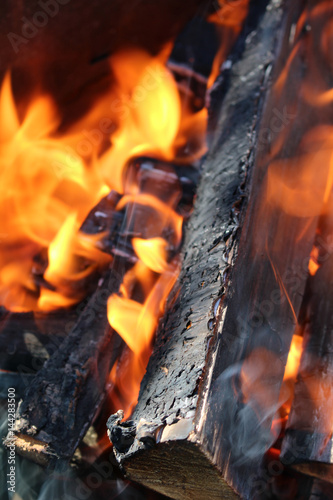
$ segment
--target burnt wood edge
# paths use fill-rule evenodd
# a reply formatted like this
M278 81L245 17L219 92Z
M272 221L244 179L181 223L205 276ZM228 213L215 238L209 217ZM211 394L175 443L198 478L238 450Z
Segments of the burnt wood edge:
M205 418L205 413L211 372L214 366L216 352L213 346L220 337L224 313L221 300L216 311L216 300L222 297L224 287L227 283L227 269L233 264L237 252L238 222L233 206L238 202L240 193L237 187L243 182L247 172L254 162L253 147L264 101L270 82L269 75L275 50L275 35L279 34L282 24L282 12L280 3L272 1L265 15L260 21L254 41L247 44L243 56L236 62L229 75L229 86L219 121L219 131L212 143L212 149L204 165L194 212L189 224L183 252L183 269L179 280L169 300L166 313L160 324L154 351L141 387L138 404L133 415L133 422L121 423L121 415L108 421L110 437L122 451L115 451L118 462L122 465L128 477L174 498L204 498L204 491L194 493L198 483L205 481L204 473L210 474L208 464L215 470L214 458L208 454L201 435L201 420ZM199 477L188 472L178 476L179 462L185 459L188 469L192 464L188 457L193 456L194 449L197 463L207 463ZM186 436L177 434L166 443L160 441L162 435L185 423L193 429ZM198 269L203 271L204 278L208 283L201 297L191 285L191 279L198 280L200 273L194 274ZM219 485L216 489L216 498L221 498L221 487L224 495L236 495L222 478L220 470L215 478ZM193 369L188 369L188 360L182 355L174 355L178 343L192 350ZM214 317L214 323L220 325L218 331L211 332L206 324L214 312L219 318ZM170 446L173 450L172 460L165 459L166 475L162 471L163 457ZM264 41L260 38L264 29L266 33L273 32ZM175 476L183 483L181 487L175 486L173 480ZM159 457L159 462L149 461L151 453ZM216 204L211 201L212 193L218 193ZM148 478L145 463L150 463L151 471ZM184 454L182 459L177 457L177 449ZM235 127L237 119L241 122L239 131ZM204 222L209 216L208 227L205 231ZM163 482L157 479L163 473ZM205 276L205 266L210 269ZM235 190L230 198L233 185Z

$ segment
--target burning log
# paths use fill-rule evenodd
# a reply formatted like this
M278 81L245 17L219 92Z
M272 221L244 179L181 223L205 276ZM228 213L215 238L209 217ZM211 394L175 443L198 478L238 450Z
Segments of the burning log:
M126 272L138 259L133 249L132 238L150 238L155 236L155 232L166 231L172 256L177 251L179 244L179 236L174 231L172 217L168 223L162 220L161 226L156 222L161 216L157 210L144 204L126 203L126 208L121 208L122 196L113 191L107 197L103 198L89 214L81 228L81 233L89 235L101 234L104 238L98 241L99 249L114 256L112 270L102 279L96 292L92 295L71 331L54 354L48 360L32 381L26 381L27 388L19 407L16 434L16 446L18 453L29 457L39 463L53 467L56 460L67 461L71 458L76 448L94 417L100 409L107 391L107 380L114 363L120 357L124 343L109 325L107 317L107 303L110 296L118 292L119 287ZM189 167L174 167L164 162L144 158L133 161L128 167L128 171L126 188L127 192L139 188L141 195L154 197L155 203L164 203L162 207L179 204L179 209L185 216L189 207L192 203L198 171ZM154 224L142 224L142 219L154 220ZM28 317L35 321L33 314L25 314L24 318ZM62 313L57 312L49 315L52 321L52 314L57 317ZM175 214L176 220L181 221L181 217ZM10 330L18 325L14 322Z
M103 278L71 332L53 356L47 361L26 390L18 409L16 428L16 451L42 465L54 466L56 461L60 459L65 462L69 460L100 408L105 398L107 380L111 368L122 348L123 342L111 329L108 323L106 312L106 303L110 294L118 289L121 279L121 275L110 270ZM118 271L123 267L118 264Z
M154 351L150 360L146 375L141 385L139 400L131 421L122 423L122 412L111 417L108 423L109 435L116 451L116 456L130 478L173 498L181 499L212 498L237 498L226 480L238 491L246 495L248 491L247 474L239 474L239 470L233 470L231 479L229 458L231 450L225 451L223 442L227 437L219 434L220 426L226 423L223 413L228 413L215 396L220 389L213 386L211 376L221 368L219 358L225 358L218 345L221 341L221 314L228 269L234 261L236 250L235 244L239 221L239 210L245 193L238 189L244 179L246 170L254 161L251 143L256 138L263 100L269 86L268 69L271 65L273 48L280 33L281 9L273 2L256 27L256 33L242 54L240 43L224 75L224 82L228 79L229 84L219 122L219 136L214 139L212 152L205 164L194 212L190 221L185 241L183 267L178 283L170 298L167 312L160 326ZM235 362L236 342L232 348L231 363ZM269 262L262 268L267 272ZM211 97L214 110L214 92ZM260 295L253 294L253 300ZM261 14L257 7L256 13Z

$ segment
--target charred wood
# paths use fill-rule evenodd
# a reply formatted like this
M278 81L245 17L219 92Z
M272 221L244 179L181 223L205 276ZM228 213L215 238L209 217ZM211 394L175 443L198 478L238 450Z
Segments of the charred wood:
M105 398L108 375L122 347L123 343L116 333L111 330L107 320L106 305L109 295L118 290L122 275L111 271L106 273L71 332L61 345L54 355L50 357L27 388L19 405L16 424L16 452L52 469L56 461L67 463L99 410ZM118 264L118 273L123 267Z
M222 410L214 400L206 404L212 393L208 381L211 372L217 364L215 345L221 334L217 327L221 317L228 270L235 257L240 208L247 193L239 189L254 161L252 144L257 136L262 107L270 82L267 69L272 63L276 37L280 36L282 10L273 1L264 16L265 1L260 6L253 9L259 17L252 17L253 24L248 27L230 59L230 66L222 76L220 83L225 91L223 108L218 120L218 132L211 142L211 151L204 165L194 211L187 228L183 250L183 263L181 275L169 300L167 310L158 330L156 344L141 386L139 400L131 421L123 424L119 413L109 420L109 433L116 451L116 456L130 478L175 499L236 498L236 494L226 481L227 475L219 455L222 444L220 435L212 437L208 429L203 430L203 424L211 412L217 425L222 422ZM236 471L232 481L228 476L228 482L239 491L244 490ZM212 109L216 109L214 103L221 90L217 84L212 96ZM207 441L211 440L216 452L208 448ZM244 44L247 34L249 42Z

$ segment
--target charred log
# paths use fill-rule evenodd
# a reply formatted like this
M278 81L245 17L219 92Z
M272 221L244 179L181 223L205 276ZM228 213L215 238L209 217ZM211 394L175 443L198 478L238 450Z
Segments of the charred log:
M123 342L111 329L107 321L106 305L109 295L118 290L122 275L110 270L105 276L72 330L56 352L44 365L27 388L19 405L15 430L17 452L45 466L53 467L56 461L68 462L100 408L105 398L107 379L111 368L123 346ZM118 271L122 268L118 263Z
M249 26L230 60L230 66L222 75L220 84L211 97L214 110L214 96L220 98L221 88L225 91L223 106L218 123L218 133L212 142L211 152L205 163L194 211L187 228L183 253L183 265L181 275L169 301L166 314L161 322L154 351L142 384L138 403L130 423L121 423L121 415L114 416L109 422L109 434L116 450L116 456L130 478L171 497L179 499L214 498L236 498L236 494L221 474L223 467L220 452L222 444L220 436L213 437L207 427L203 429L203 424L210 414L217 426L221 424L223 412L211 398L213 390L209 388L209 376L218 364L216 354L216 341L220 339L218 324L222 313L224 292L228 270L235 257L240 208L247 193L239 189L254 161L252 145L256 138L264 100L270 83L269 72L276 38L280 36L281 8L273 1L263 17L250 18L255 23ZM234 481L228 479L238 491L244 491L235 471ZM211 440L215 450L207 449L207 439ZM252 32L248 42L244 48L244 39ZM255 12L261 14L265 2Z

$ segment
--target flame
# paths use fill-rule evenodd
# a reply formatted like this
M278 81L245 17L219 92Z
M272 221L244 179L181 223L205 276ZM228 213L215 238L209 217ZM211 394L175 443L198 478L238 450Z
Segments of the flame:
M172 242L174 246L178 246L181 240L183 220L182 216L176 213L174 209L167 204L152 195L144 193L135 195L124 195L117 206L118 211L122 209L127 205L131 204L142 205L146 207L153 208L154 210L152 217L155 223L149 225L146 230L150 238L161 235L164 230L168 229L171 233L170 238L172 237Z
M0 209L2 224L3 243L0 255L0 301L5 307L14 311L47 310L70 306L82 298L80 293L68 295L69 282L81 280L100 266L111 260L103 257L97 247L99 238L78 236L78 231L86 216L102 197L111 189L124 193L124 171L129 158L141 154L153 154L169 161L174 157L174 147L181 120L180 99L176 84L170 72L158 57L153 57L142 51L132 50L115 54L110 63L116 81L107 96L101 98L87 115L69 129L64 137L58 131L61 120L51 99L47 96L39 96L32 101L21 122L12 93L9 73L5 76L0 95L1 200ZM48 256L48 267L44 278L50 286L37 284L32 272L35 257L46 252ZM95 128L96 120L100 119L105 105L108 105L110 119L115 126L105 141L97 140L101 132ZM91 154L84 155L86 137L90 140ZM167 207L166 214L160 217L160 223L170 219L170 211ZM181 218L176 216L177 234L181 231ZM83 257L90 261L89 265L81 269ZM163 266L161 258L158 266Z
M284 431L288 420L294 395L294 391L296 380L298 374L303 348L303 337L298 334L294 334L292 340L288 356L278 401L272 424L271 431L276 440L283 431Z
M115 368L111 373L110 378L113 385L113 394L121 394L122 404L126 401L127 405L127 411L125 416L129 416L134 405L136 404L141 380L145 372L146 366L150 355L152 342L157 325L158 319L163 312L165 302L177 278L179 270L178 262L171 262L166 268L156 281L142 304L126 296L122 297L115 294L111 295L108 302L108 317L110 325L114 328L123 339L131 351L129 363L126 370L122 370L118 374ZM148 274L150 269L141 263L141 270L145 269ZM151 251L148 244L148 254ZM144 251L143 247L140 251Z
M79 226L76 213L71 213L66 220L55 237L50 244L48 250L48 266L44 274L44 279L55 288L56 292L46 288L42 289L38 302L39 309L47 311L61 307L68 307L75 304L80 298L84 298L85 294L84 286L78 295L77 287L73 288L73 284L90 276L99 264L103 266L110 262L111 257L96 248L96 245L103 235L89 236L79 232ZM73 291L77 292L73 295Z
M161 273L166 270L167 266L166 258L167 256L166 247L167 249L167 242L163 238L157 237L145 240L138 238L133 238L132 242L135 251L140 260L150 269L158 273Z
M108 304L108 317L111 325L128 345L127 359L118 362L111 375L115 392L121 387L123 408L131 405L137 396L139 384L150 354L153 336L167 296L177 277L178 265L174 258L182 239L183 218L176 212L180 198L179 179L174 173L172 182L159 176L159 182L167 180L170 191L158 199L154 177L141 188L137 181L130 183L126 179L129 161L139 155L152 156L170 162L180 155L182 162L191 162L205 152L207 109L195 113L182 104L176 82L166 66L166 55L170 48L154 57L141 50L121 50L109 59L114 82L95 102L85 115L62 131L62 120L50 96L39 95L32 99L22 119L13 95L10 74L5 75L0 92L0 161L1 189L0 210L3 240L0 255L0 303L12 311L51 311L72 306L84 298L92 280L97 279L104 268L112 263L112 257L101 251L99 245L106 233L86 234L79 230L90 211L112 189L123 195L115 210L126 209L128 230L133 222L139 226L131 244L138 260L125 275L118 294L111 295ZM136 221L138 206L145 211L144 219Z
M318 258L319 256L319 249L315 246L314 246L311 252L310 257L308 268L311 276L314 276L319 268Z
M112 58L111 64L117 83L117 95L112 105L122 117L122 125L112 137L112 146L100 158L99 163L107 183L111 188L123 194L123 169L130 157L142 155L152 155L169 160L174 158L173 147L180 123L181 112L180 99L176 84L171 74L161 62L142 51L121 51Z
M267 198L269 202L279 207L285 212L296 217L307 217L316 216L325 211L325 207L331 193L333 181L333 128L329 126L318 126L305 135L300 145L298 153L295 158L273 161L268 168L267 181ZM313 165L320 165L321 169L316 169Z
M220 38L220 43L218 51L215 56L211 73L208 82L208 89L212 86L220 72L220 68L238 37L249 11L249 0L238 0L230 2L227 0L218 0L218 6L216 10L208 19L216 25L218 37Z
M291 380L295 381L298 371L302 352L303 338L299 335L295 334L292 339L291 345L288 356L284 376L284 381Z
M98 201L103 186L102 181L94 178L78 155L54 135L59 123L55 108L50 98L41 96L35 99L29 107L21 124L18 115L11 89L10 76L7 73L2 86L0 100L0 147L1 153L0 158L1 193L0 212L3 238L0 256L0 301L7 308L16 311L38 310L39 289L34 281L31 273L34 258L48 247L73 209L74 203L78 219L82 222L90 208ZM90 188L91 185L97 188L93 193Z

